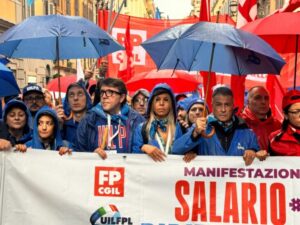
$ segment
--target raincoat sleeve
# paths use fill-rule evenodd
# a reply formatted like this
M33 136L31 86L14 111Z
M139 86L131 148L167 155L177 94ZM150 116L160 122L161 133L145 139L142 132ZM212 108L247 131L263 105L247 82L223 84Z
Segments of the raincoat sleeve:
M132 153L144 153L141 149L141 147L145 144L143 140L142 131L143 123L142 123L140 124L139 124L136 128L134 132L132 146Z
M83 152L86 151L88 144L88 140L89 140L87 132L87 127L88 123L86 117L82 119L78 126L76 133L75 144L74 143L75 150L79 152Z
M253 131L249 129L248 131L249 131L247 136L248 136L249 139L247 149L253 150L255 151L259 151L260 149L258 142L258 141L257 137Z
M190 151L200 144L199 142L201 138L194 139L192 136L192 134L194 130L194 126L192 126L189 130L188 128L188 132L183 135L175 140L172 150L172 154L175 154L182 155Z

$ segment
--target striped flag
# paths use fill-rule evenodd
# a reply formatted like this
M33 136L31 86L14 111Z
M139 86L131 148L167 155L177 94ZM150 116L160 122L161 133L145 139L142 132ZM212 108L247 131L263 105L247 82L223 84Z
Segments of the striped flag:
M255 20L257 17L257 0L239 0L238 9L237 23L236 27L239 28L248 23Z

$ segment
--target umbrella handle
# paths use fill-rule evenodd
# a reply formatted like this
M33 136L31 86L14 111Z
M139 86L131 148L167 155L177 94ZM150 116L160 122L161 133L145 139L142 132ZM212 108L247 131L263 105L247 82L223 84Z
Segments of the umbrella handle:
M204 130L201 134L201 137L207 138L211 138L215 133L215 129L212 125L212 129L210 133L208 134L207 135L205 131Z

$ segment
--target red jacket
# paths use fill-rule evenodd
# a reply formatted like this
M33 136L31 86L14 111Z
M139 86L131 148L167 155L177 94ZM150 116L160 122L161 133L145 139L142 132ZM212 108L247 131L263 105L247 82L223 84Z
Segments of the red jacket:
M282 133L282 131L278 130L272 133L269 138L270 142L270 144L271 154L279 156L300 156L300 143L293 135L293 133L298 132L296 133L300 134L300 129L296 130L296 129L290 126L289 126L285 132L284 131L279 141L276 141L275 138L276 137Z
M261 149L267 150L269 141L268 138L271 133L281 128L281 123L275 118L271 115L266 119L267 120L262 121L256 117L248 107L246 107L241 115L241 117L245 120L247 125L253 130L257 137Z

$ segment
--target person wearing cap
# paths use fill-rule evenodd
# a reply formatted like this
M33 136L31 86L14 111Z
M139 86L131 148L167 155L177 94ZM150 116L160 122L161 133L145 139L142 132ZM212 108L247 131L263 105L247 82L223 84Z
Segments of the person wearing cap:
M149 92L145 89L138 89L133 95L131 99L131 105L133 109L137 111L140 115L144 116L146 115L148 99L149 99Z
M281 123L273 116L269 104L269 94L265 88L261 86L253 86L248 92L247 101L247 105L241 114L241 116L245 121L248 126L253 130L257 137L260 147L260 149L264 150L264 155L267 155L268 146L269 142L268 138L271 133L281 128ZM263 153L261 150L260 153Z
M270 144L269 146L270 154L277 156L300 156L300 91L296 90L292 90L287 92L283 98L282 103L282 108L284 115L284 119L282 125L280 129L272 133L269 137Z
M34 120L33 130L32 135L32 139L24 144L17 145L15 149L22 152L26 152L28 148L39 150L53 150L58 151L61 156L67 153L72 153L68 142L62 140L60 131L58 118L56 112L48 106L44 106L38 111Z
M181 137L175 140L173 148L173 154L184 154L196 148L198 155L207 155L230 156L242 156L246 165L250 165L256 157L256 153L259 149L259 147L256 136L251 129L249 129L245 122L234 114L233 94L230 88L223 86L218 86L213 90L212 104L213 112L206 118L202 117L188 132ZM214 126L215 133L210 137L203 137L203 132L210 134L212 130Z
M79 123L84 117L89 109L92 108L92 102L90 97L84 85L84 81L80 80L69 85L67 89L65 100L62 105L59 105L55 108L61 124L62 126L61 134L63 139L68 141L74 149L75 141L76 137L76 133Z
M31 132L29 126L29 119L30 113L25 104L21 101L13 99L8 102L5 106L3 114L3 120L0 121L0 150L7 150L16 145L25 143L31 139Z
M132 149L133 132L142 121L145 119L135 111L129 107L126 101L127 90L125 84L122 80L115 78L106 78L101 82L100 91L100 103L93 107L80 122L77 129L76 148L77 151L94 152L98 153L102 159L106 159L108 153L131 153Z
M152 91L149 98L146 116L147 120L143 123L138 126L134 133L133 146L133 153L145 153L149 156L155 161L164 161L167 155L171 153L175 135L176 109L176 104L175 97L170 87L166 83L162 83L155 86Z
M33 121L36 114L40 108L46 105L46 104L43 91L41 87L39 85L33 84L29 84L23 88L23 101L26 105L30 112L30 117L31 115L30 122L30 126L32 129L33 125Z

